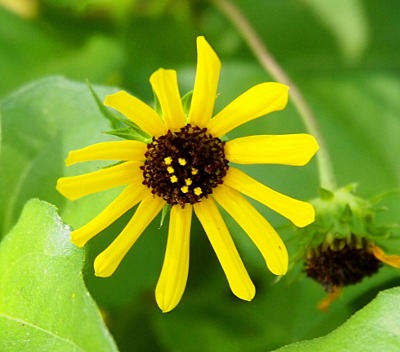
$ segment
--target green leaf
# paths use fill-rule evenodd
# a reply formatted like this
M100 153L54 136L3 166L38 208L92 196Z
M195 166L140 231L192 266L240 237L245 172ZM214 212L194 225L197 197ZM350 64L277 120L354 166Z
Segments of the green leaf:
M85 287L82 273L85 257L85 251L73 245L69 240L70 230L61 220L54 206L34 198L27 203L18 223L5 238L0 247L0 266L2 270L0 278L0 309L1 351L7 352L28 351L34 352L46 351L109 352L118 350L101 317L100 312Z
M368 305L358 312L339 328L326 336L309 341L305 341L280 348L275 352L312 352L316 351L323 352L343 352L347 351L358 352L373 351L398 352L400 344L400 328L398 323L400 319L400 288L394 288L382 292Z
M2 152L0 156L0 227L0 233L4 234L8 232L16 221L26 201L32 198L39 198L56 205L62 212L66 201L55 189L56 180L60 177L80 174L93 171L97 168L109 164L109 162L94 162L82 163L66 169L64 161L69 151L82 148L95 143L116 139L100 132L110 128L109 123L101 114L89 90L85 84L79 84L60 77L52 77L29 84L6 98L1 103L2 129ZM115 92L115 89L96 87L97 93L102 96ZM105 196L93 200L94 204L106 205L99 199ZM72 227L77 225L71 222ZM76 215L82 218L82 214Z

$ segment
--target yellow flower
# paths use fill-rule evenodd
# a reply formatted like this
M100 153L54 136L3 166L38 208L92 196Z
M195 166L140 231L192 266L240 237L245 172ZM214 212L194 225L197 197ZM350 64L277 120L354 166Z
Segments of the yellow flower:
M281 135L261 135L239 138L224 143L219 138L241 124L285 107L288 99L288 87L278 83L262 83L245 92L212 118L221 64L219 58L203 37L197 37L198 58L196 77L189 115L185 116L178 87L176 71L160 69L151 76L150 82L162 108L162 118L150 107L136 98L123 91L107 96L104 104L116 109L153 138L149 144L131 140L99 143L70 153L66 161L67 165L90 160L120 160L124 163L84 175L58 179L57 189L66 197L73 200L92 193L123 185L127 185L120 195L96 217L83 227L72 232L70 240L78 246L83 246L88 241L134 206L140 203L133 217L112 244L97 257L94 264L96 276L107 277L112 275L128 251L145 229L167 203L171 205L168 239L164 262L156 290L156 301L164 312L172 310L179 302L184 291L188 275L190 227L193 210L201 223L223 268L232 291L239 298L250 301L255 296L255 288L245 268L218 208L217 203L231 215L250 237L262 254L269 269L276 275L283 275L287 271L288 257L285 245L274 229L241 193L254 199L276 211L293 222L296 226L303 227L314 221L314 208L309 204L286 196L272 190L227 163L232 162L239 164L272 164L305 165L319 148L313 136L305 134Z

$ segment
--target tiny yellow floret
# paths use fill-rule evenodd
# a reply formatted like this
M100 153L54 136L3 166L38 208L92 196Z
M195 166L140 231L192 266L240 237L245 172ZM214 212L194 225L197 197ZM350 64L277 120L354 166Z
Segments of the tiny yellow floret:
M181 187L182 194L183 193L187 193L189 189L188 188L187 186L185 186Z
M184 180L186 181L185 182L187 186L190 186L192 184L192 180L189 178Z
M170 180L172 183L176 183L178 179L175 175L174 175L170 177Z
M173 174L174 172L174 168L170 166L168 167L167 168L168 173Z
M172 158L170 157L166 157L164 160L165 164L167 165L171 165L172 161Z
M198 170L195 168L193 168L191 169L192 175L197 175L198 174Z
M182 158L179 158L178 160L179 164L183 166L186 165L186 160Z
M202 191L200 187L198 187L194 189L195 196L196 195L198 196L202 194Z

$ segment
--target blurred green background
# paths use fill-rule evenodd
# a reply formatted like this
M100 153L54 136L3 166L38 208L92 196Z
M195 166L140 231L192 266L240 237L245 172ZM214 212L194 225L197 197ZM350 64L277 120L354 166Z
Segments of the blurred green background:
M197 0L0 0L0 81L2 152L0 162L0 235L5 236L16 222L26 201L34 196L56 205L64 221L74 227L83 225L107 205L120 190L107 191L73 202L63 199L54 189L57 177L94 171L100 163L87 163L66 169L63 163L68 151L113 138L100 132L110 130L109 124L101 115L85 83L88 78L101 98L121 87L151 105L152 93L148 80L152 72L160 67L177 69L182 95L192 89L196 62L195 37L203 34L222 60L222 68L216 112L254 84L272 80L255 59L236 29L212 3ZM154 290L161 268L166 241L167 225L159 229L159 218L148 228L112 277L105 279L93 277L93 258L110 243L131 216L130 212L90 242L84 275L89 290L104 314L105 320L121 351L269 351L290 343L325 335L339 326L383 289L400 285L399 270L383 267L379 274L345 290L342 296L327 313L319 312L315 306L326 295L319 285L301 275L290 274L278 281L267 269L260 255L241 229L225 214L226 221L257 289L257 295L251 303L240 301L231 294L224 275L203 231L196 218L193 223L189 280L182 302L171 313L162 314L154 301ZM269 49L304 94L318 120L332 158L339 186L359 182L358 194L366 198L400 187L400 1L394 0L235 0ZM303 168L271 165L242 167L246 172L272 188L298 199L307 200L317 196L318 179L315 159ZM247 123L228 134L230 138L256 134L300 133L306 131L294 107L290 103L286 109ZM398 223L400 218L399 195L394 195L381 203L390 210L380 214L378 220L383 224ZM280 231L292 255L296 251L297 239L290 227ZM262 206L253 204L277 227L287 224L283 218ZM386 250L400 255L400 241L390 241Z

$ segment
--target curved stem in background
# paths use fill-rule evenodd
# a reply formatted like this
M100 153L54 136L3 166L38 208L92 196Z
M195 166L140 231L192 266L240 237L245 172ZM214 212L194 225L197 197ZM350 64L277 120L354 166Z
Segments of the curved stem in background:
M236 5L229 0L210 0L233 24L241 34L255 56L265 70L276 80L289 86L290 90L291 101L297 110L308 132L316 138L319 144L320 148L317 154L318 168L321 187L331 190L336 190L336 182L330 157L326 147L325 141L319 128L315 117L311 109L303 96L295 84L291 80L283 69L279 65L274 58L268 51L266 47L252 26Z

